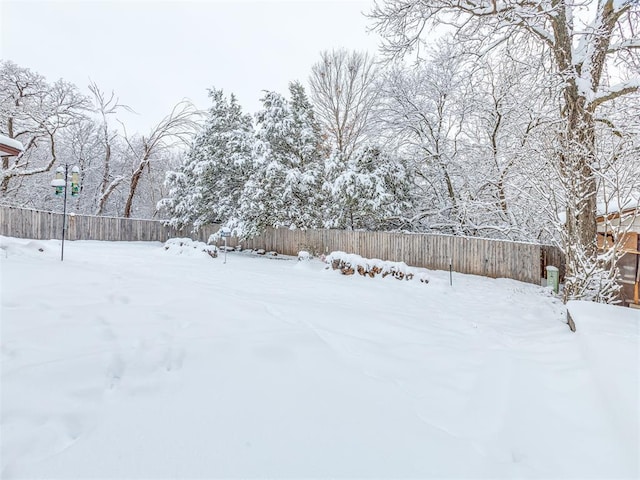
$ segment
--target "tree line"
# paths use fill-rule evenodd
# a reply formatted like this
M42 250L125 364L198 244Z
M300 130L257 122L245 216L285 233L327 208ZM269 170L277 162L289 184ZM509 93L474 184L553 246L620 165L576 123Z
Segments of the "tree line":
M0 169L0 201L4 204L58 211L61 206L50 185L53 169L65 163L80 166L82 195L75 200L74 211L87 214L147 218L158 216L155 204L166 194L163 184L166 170L178 162L182 149L186 148L198 127L199 113L190 102L180 102L146 134L128 133L126 125L119 121L117 114L133 110L119 101L114 92L107 93L92 81L85 94L75 85L62 79L51 82L38 73L9 61L1 61L0 66L0 133L23 143L24 151L17 157L3 157Z
M292 80L287 93L264 91L259 112L245 113L233 93L210 88L210 109L200 113L187 104L180 105L147 135L127 135L126 129L115 130L110 122L124 106L92 84L88 98L64 81L48 84L40 76L8 62L2 62L1 132L24 142L27 151L11 163L3 160L1 200L24 204L50 201L38 176L49 170L62 154L83 163L84 187L91 194L78 207L99 214L159 216L174 225L222 223L244 236L252 236L267 228L330 228L432 232L559 244L567 256L566 298L592 298L607 302L616 298L616 250L597 251L596 216L612 206L640 199L639 10L638 2L601 0L578 3L560 0L492 2L487 0L415 2L408 0L388 0L377 4L370 14L373 28L383 37L382 57L341 49L324 51L312 68L307 84Z

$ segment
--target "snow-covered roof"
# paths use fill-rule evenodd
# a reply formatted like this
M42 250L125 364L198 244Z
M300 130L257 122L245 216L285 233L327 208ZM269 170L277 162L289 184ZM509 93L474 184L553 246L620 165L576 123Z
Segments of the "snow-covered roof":
M617 200L611 201L607 204L598 204L597 209L597 215L598 230L601 234L606 231L610 225L615 227L624 226L627 233L640 233L640 194L636 193L628 196L626 200L620 202Z
M625 199L621 201L615 199L608 202L602 202L597 205L597 215L600 216L615 214L626 211L637 209L640 205L640 193L630 195Z
M597 204L597 216L602 217L612 215L616 216L621 212L629 212L640 208L640 192L630 194L625 200L619 201L617 198L608 202L602 202ZM566 211L562 211L558 213L558 218L562 224L566 223Z
M0 134L0 155L5 154L12 155L16 155L24 150L24 146L20 141L16 140L4 135Z

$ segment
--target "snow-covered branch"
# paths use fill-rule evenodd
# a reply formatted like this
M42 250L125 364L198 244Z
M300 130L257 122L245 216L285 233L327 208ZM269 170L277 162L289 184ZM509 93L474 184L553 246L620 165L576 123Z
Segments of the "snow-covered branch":
M599 93L595 95L593 99L588 103L587 108L589 111L594 112L597 107L606 102L630 93L637 92L640 88L640 76L631 80L609 87L603 87Z

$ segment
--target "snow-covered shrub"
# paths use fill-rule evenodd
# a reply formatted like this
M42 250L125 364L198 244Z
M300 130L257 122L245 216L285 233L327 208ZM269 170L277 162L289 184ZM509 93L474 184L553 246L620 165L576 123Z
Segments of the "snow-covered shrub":
M0 236L0 250L2 253L2 257L6 258L9 256L47 256L54 257L60 255L60 250L51 247L51 242L46 243L39 241L16 239L8 237Z
M397 262L385 261L378 259L368 259L360 256L339 251L335 251L327 256L324 261L334 270L340 270L343 275L352 275L356 272L362 276L374 277L380 275L384 278L390 275L399 280L412 280L416 275L416 271L403 262ZM419 280L423 283L429 283L428 277L423 273L418 275Z
M298 261L308 261L312 259L314 257L307 251L303 250L299 252L298 253L298 257L297 255Z
M208 245L202 242L196 241L189 238L174 238L167 240L164 245L164 250L175 255L198 255L205 254L215 259L218 255L218 248L214 245Z

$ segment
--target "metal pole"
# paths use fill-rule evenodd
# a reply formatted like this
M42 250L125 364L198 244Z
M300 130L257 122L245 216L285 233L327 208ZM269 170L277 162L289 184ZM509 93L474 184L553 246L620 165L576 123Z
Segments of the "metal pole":
M64 253L64 246L65 236L67 225L66 216L67 194L67 190L68 164L65 164L65 170L64 177L65 183L64 190L63 213L63 229L62 234L61 257L61 261L63 261Z
M450 286L452 286L452 259L450 256L449 260L449 264L450 282Z

